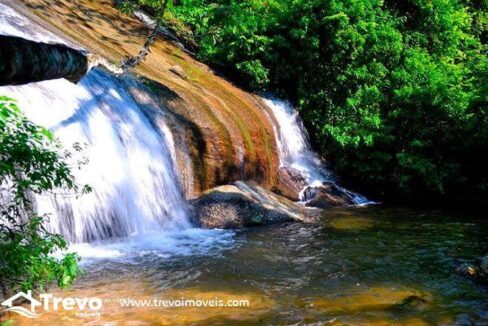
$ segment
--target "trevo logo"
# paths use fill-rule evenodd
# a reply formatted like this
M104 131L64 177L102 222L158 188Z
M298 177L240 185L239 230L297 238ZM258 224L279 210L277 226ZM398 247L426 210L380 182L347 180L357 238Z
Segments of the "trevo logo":
M68 298L55 297L51 294L47 293L39 295L40 301L35 299L32 295L32 291L30 290L26 292L19 292L1 303L2 306L6 306L7 308L0 312L14 312L28 318L37 318L43 315L40 313L36 313L36 309L41 306L44 311L57 311L61 307L65 310L72 310L98 312L103 307L103 301L99 298L91 297L93 298L76 298L66 297ZM26 301L30 304L30 310L20 305L15 305L16 302L23 303Z

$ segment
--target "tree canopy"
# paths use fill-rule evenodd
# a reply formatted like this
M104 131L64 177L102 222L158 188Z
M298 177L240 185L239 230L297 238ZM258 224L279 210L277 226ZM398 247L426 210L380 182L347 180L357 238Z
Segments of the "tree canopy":
M168 8L171 15L191 28L193 38L199 45L198 54L202 59L227 72L246 86L256 90L268 89L285 94L297 105L317 147L340 175L373 194L391 194L399 198L445 198L459 195L482 198L488 195L487 158L488 149L487 74L487 1L435 0L288 0L284 1L268 0L239 1L235 0L182 0Z

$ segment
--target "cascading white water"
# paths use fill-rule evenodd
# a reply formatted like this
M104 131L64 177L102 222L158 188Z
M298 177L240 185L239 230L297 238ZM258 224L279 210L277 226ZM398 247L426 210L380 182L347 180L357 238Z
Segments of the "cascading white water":
M190 226L186 204L177 183L167 137L153 127L143 112L121 85L109 75L101 71L92 71L77 85L61 79L14 87L1 87L0 93L10 96L18 100L19 105L31 120L52 130L67 148L74 143L86 144L86 149L80 153L88 158L88 164L75 172L77 182L89 184L93 189L92 193L76 197L72 195L41 196L37 198L37 208L40 213L49 213L51 217L48 226L51 231L65 235L71 241L76 242L98 240L113 237L119 237L161 229L178 229Z
M0 87L0 94L9 96L17 100L20 107L32 121L53 131L67 149L76 143L87 146L80 154L88 158L88 164L75 172L76 182L90 185L94 191L86 195L62 194L36 197L37 212L49 214L50 218L47 226L50 231L63 234L70 242L84 242L144 233L157 230L180 230L190 227L188 207L180 189L172 157L172 136L167 128L155 128L142 109L129 94L120 80L101 70L92 70L77 86L63 79L47 81L12 87ZM7 6L0 4L0 34L20 36L38 41L50 41L59 43L61 39L39 27Z
M301 200L305 200L303 193L306 188L311 187L319 186L325 181L335 182L333 175L324 165L322 161L317 154L313 151L309 142L308 134L298 113L290 103L276 99L264 99L264 103L270 108L278 125L275 129L278 146L280 162L280 167L290 168L299 172L301 176L305 179L307 185L300 194ZM358 194L349 191L336 185L340 189L346 194L350 196L352 201L358 205L362 205L370 203L366 198Z
M74 143L86 144L87 148L80 154L89 157L88 165L75 172L78 183L88 183L94 190L91 194L76 197L72 194L37 197L37 208L40 213L48 213L51 217L47 227L52 231L63 234L72 242L82 242L134 235L133 239L152 231L165 231L184 230L191 226L187 204L183 197L175 170L174 143L168 127L160 122L152 123L141 106L128 91L127 82L102 70L93 70L77 86L61 79L20 86L0 88L0 94L14 97L19 101L19 105L31 120L54 131L67 148ZM300 172L310 185L332 180L332 176L315 153L311 150L305 130L295 110L287 103L276 100L265 100L278 121L277 136L282 166L292 168ZM67 42L33 23L7 6L0 4L0 34L20 36L36 41L63 43ZM181 239L181 235L191 237L202 243L203 231L191 232L187 230L179 235L165 233L164 238L168 244ZM356 203L365 203L365 198L344 190L353 196Z
M332 175L326 170L317 154L311 149L308 139L308 135L297 112L290 103L275 99L264 99L265 104L270 108L278 124L277 139L280 162L280 167L288 167L297 170L306 180L308 184L312 184L328 180L332 180Z

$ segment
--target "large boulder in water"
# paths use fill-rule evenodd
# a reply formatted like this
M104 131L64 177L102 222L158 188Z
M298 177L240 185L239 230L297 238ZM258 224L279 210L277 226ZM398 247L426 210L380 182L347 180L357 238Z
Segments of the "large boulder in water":
M199 224L203 227L208 228L236 228L248 226L265 225L279 222L292 221L296 221L305 222L314 220L312 211L285 198L263 188L252 182L246 182L238 181L233 184L216 187L205 192L198 198L191 201L194 211L194 215Z
M337 206L345 206L354 204L354 196L347 191L339 187L331 181L326 181L321 184L317 186L309 186L304 190L303 195L303 200L306 201L306 206L311 207L321 208L325 208Z

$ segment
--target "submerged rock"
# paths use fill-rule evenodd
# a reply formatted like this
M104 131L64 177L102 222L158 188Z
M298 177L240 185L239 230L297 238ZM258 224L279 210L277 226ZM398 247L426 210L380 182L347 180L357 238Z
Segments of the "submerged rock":
M312 211L295 203L284 197L275 194L261 187L253 182L246 182L238 181L233 184L216 187L205 192L198 198L191 202L194 209L194 214L197 221L202 227L209 228L236 228L248 226L263 225L288 221L295 221L306 222L314 220L314 215Z
M334 206L345 206L354 204L354 199L352 195L335 184L329 181L324 181L321 185L317 186L310 186L306 188L303 192L303 200L307 202L305 206L320 208L326 208Z
M379 310L387 310L395 308L407 307L414 308L412 307L420 308L432 300L427 293L423 293L417 290L408 288L399 288L378 286L366 289L353 289L349 295L333 296L326 298L322 298L314 300L311 305L316 309L324 312L337 314L340 313L348 313L346 314L356 313Z
M488 283L488 254L487 254L477 259L472 263L464 263L456 268L456 271L460 274L468 277L478 282Z
M136 277L131 279L117 280L101 285L99 281L90 282L90 287L74 287L64 291L55 290L54 296L87 297L95 295L104 301L103 312L96 318L96 322L87 322L82 324L119 325L221 325L244 324L249 325L256 324L262 316L273 310L277 304L274 299L262 291L223 289L217 289L197 287L158 288ZM80 317L71 310L58 309L60 310L47 310L37 319L38 325L80 325L80 321ZM121 298L131 298L135 296L139 300L146 302L158 300L158 304L144 307L136 306L127 306L121 309L120 303L113 300L114 295ZM13 320L13 325L31 325L25 318L13 313L9 318ZM232 300L237 306L229 307L224 304Z
M374 220L368 218L360 217L342 217L333 219L325 225L334 229L341 230L352 231L368 229L374 227Z

